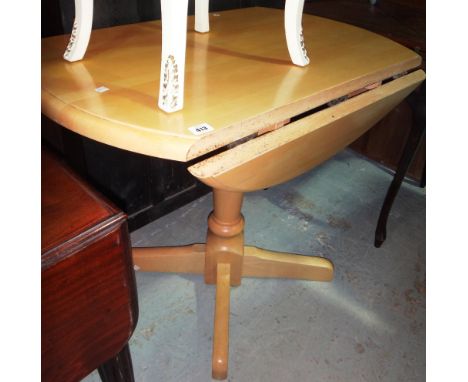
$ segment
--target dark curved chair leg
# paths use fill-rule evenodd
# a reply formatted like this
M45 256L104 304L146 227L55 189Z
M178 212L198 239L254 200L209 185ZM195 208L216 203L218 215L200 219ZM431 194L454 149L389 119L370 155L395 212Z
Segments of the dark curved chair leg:
M420 188L425 188L426 184L426 166L424 166L422 175L421 179L420 184L419 183Z
M375 239L374 244L378 249L386 239L386 225L391 208L395 198L400 188L401 184L423 138L425 130L425 83L423 83L420 88L413 93L408 99L413 111L413 125L405 145L403 153L401 157L393 180L388 190L382 207L380 213L375 234Z
M99 374L103 382L135 382L134 378L132 362L129 348L128 343L117 355L101 365L98 369Z

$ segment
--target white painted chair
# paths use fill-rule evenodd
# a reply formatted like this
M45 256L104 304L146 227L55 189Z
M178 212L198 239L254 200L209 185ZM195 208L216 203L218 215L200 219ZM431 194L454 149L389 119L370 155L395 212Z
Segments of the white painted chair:
M158 107L169 113L183 109L186 40L188 0L161 0L162 40L160 83ZM75 19L69 43L64 54L64 59L71 62L81 60L85 55L92 29L93 11L93 0L75 0ZM306 66L309 62L302 32L302 17L304 0L286 0L285 9L284 25L287 45L292 62L299 66ZM195 0L195 31L205 33L209 31L209 0Z

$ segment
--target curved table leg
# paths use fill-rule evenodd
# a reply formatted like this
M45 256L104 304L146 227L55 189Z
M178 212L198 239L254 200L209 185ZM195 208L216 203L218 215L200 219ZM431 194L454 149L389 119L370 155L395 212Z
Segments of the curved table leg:
M301 66L305 66L309 64L309 60L305 46L302 29L302 17L304 4L304 0L286 0L285 8L284 23L285 32L288 50L292 61L295 65Z
M195 0L195 31L202 33L209 32L209 0Z
M380 212L375 234L374 246L378 248L382 245L386 238L386 226L389 214L393 203L408 169L411 164L420 145L425 131L425 83L423 83L420 89L412 94L408 99L413 111L413 124L395 174L392 182L388 190L382 207Z
M187 18L188 0L161 0L162 43L161 56L160 83L158 105L162 110L169 113L183 109L184 93L185 59L186 51Z
M116 356L106 362L97 369L101 378L102 382L134 382L134 376L132 363L131 356L128 343Z
M334 267L331 261L325 258L314 256L310 256L272 251L252 246L244 246L244 252L242 260L242 277L271 278L279 278L318 281L330 281L333 277ZM173 273L205 274L205 264L206 244L193 244L188 246L174 247L136 247L132 248L134 265L137 271Z
M426 184L426 165L424 165L423 171L419 185L420 188L425 188Z
M93 0L75 0L75 18L69 42L64 54L64 59L71 62L81 60L84 56L86 52L92 30L93 14Z

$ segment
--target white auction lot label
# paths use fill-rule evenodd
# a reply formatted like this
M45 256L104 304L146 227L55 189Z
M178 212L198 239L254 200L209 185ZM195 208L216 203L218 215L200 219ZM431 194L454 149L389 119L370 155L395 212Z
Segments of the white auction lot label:
M201 123L203 124L196 125L189 128L188 129L192 134L197 135L202 135L206 133L214 130L214 128L208 124L206 123Z

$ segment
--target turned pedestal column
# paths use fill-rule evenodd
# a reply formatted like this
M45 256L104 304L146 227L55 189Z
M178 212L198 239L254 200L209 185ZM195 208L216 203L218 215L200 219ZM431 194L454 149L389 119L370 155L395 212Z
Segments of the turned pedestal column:
M242 276L261 277L274 277L324 281L330 281L333 277L333 266L330 260L318 257L274 252L252 247L244 247L244 219L241 213L243 197L243 192L213 189L213 200L214 208L208 218L208 228L206 244L196 244L179 247L133 248L133 258L138 270L145 271L189 273L203 273L205 282L209 284L216 284L216 304L215 308L212 362L212 376L216 379L223 379L227 378L228 362L230 294L230 287L240 285Z

